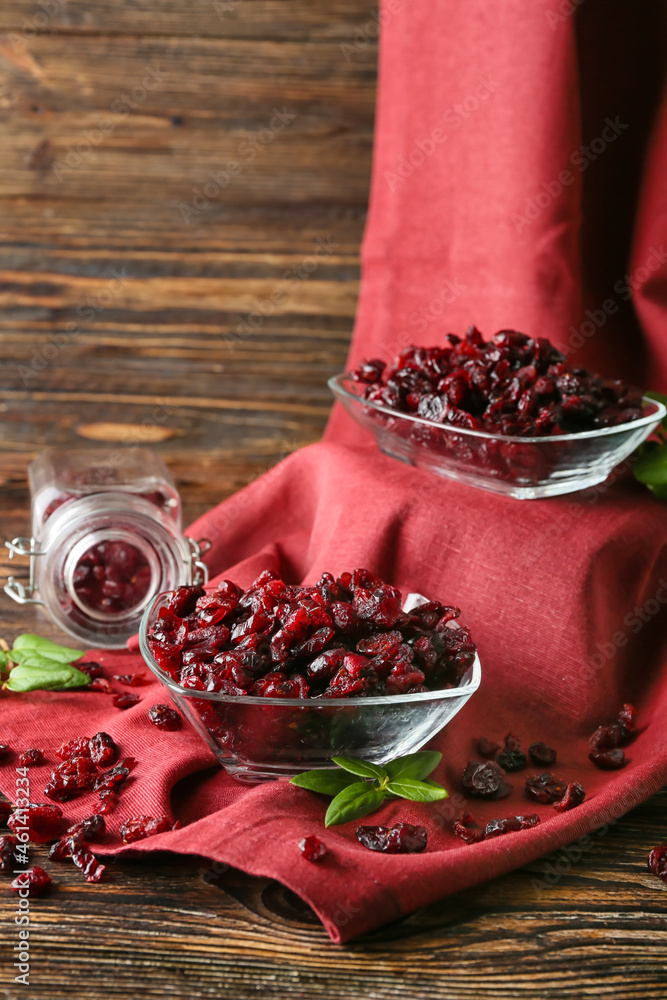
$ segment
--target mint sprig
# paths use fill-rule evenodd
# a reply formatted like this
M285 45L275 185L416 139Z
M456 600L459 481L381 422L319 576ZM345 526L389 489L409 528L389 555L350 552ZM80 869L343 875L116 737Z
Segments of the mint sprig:
M24 634L17 637L11 650L4 652L0 661L0 669L9 671L9 676L2 687L12 691L24 693L36 690L64 690L83 687L90 684L90 677L72 665L84 655L83 651L68 648L33 634Z
M444 799L448 794L445 788L433 780L426 780L442 760L442 753L431 751L422 751L394 759L383 766L357 758L338 756L331 759L341 770L314 770L302 773L291 779L291 783L308 790L333 797L325 816L325 826L337 825L361 818L377 810L387 798L398 797L418 802L432 802Z
M643 443L634 453L636 457L633 466L633 474L637 480L648 487L658 500L667 500L667 416L655 432L655 437ZM654 391L647 391L646 396L667 406L667 396Z

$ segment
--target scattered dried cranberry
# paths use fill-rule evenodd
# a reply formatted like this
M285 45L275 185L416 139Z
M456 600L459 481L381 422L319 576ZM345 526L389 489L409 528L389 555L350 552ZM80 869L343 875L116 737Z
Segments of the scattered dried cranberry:
M525 790L528 797L542 804L552 804L564 797L566 790L566 783L554 777L550 772L545 772L540 774L534 775L526 779Z
M299 848L303 857L308 861L313 862L317 862L323 859L327 852L325 844L314 834L299 841Z
M16 836L10 835L0 836L0 871L12 871L16 866L15 850L18 843Z
M465 842L469 844L481 842L485 836L484 828L478 823L470 813L462 813L455 819L453 830L454 834Z
M96 778L94 785L94 791L106 790L117 791L120 785L125 782L130 773L128 768L117 765L111 769L104 772Z
M484 833L485 839L489 839L512 832L517 832L534 826L540 823L540 818L536 813L524 816L514 816L503 818L490 820L487 824Z
M568 784L564 795L562 799L554 803L554 807L557 811L561 812L569 810L581 804L585 799L586 793L583 787L579 783L573 782Z
M6 759L11 755L11 749L9 745L0 743L0 762L4 763Z
M647 864L649 871L667 883L667 844L663 844L652 849L648 856Z
M48 873L38 866L34 866L15 878L11 883L11 887L13 891L18 892L27 888L30 896L39 896L43 894L51 884L52 880Z
M140 700L140 696L134 693L128 692L124 692L115 694L112 700L114 706L122 710L127 709L137 704Z
M88 737L81 737L64 742L55 754L63 760L68 760L75 757L86 756L91 757Z
M93 787L97 777L97 767L89 757L80 756L65 760L53 770L50 781L43 791L48 797L57 801L66 801Z
M12 803L0 791L0 825L6 825L8 818L11 814L13 807Z
M113 675L115 680L125 685L132 686L142 686L151 682L146 680L146 672L143 671L132 674Z
M495 761L507 772L516 772L525 768L527 763L526 757L520 749L510 749L506 747L498 751L495 755Z
M70 827L67 832L67 836L79 836L86 841L94 840L98 839L104 835L106 828L104 817L98 813L87 817Z
M88 742L89 754L93 763L99 766L103 766L115 762L118 752L118 748L112 737L108 734L104 732L97 732Z
M465 793L473 797L483 797L497 799L506 797L511 793L512 787L507 781L505 771L496 763L491 761L483 762L473 760L467 765L462 778L462 787Z
M589 758L599 769L606 770L614 770L622 768L626 762L624 751L618 748L601 751L594 750L589 754Z
M492 758L501 748L500 744L490 740L483 736L477 741L477 749L480 755L486 758Z
M107 694L114 694L113 689L109 681L103 677L96 677L91 681L86 690L90 691L94 691Z
M18 761L19 767L27 767L40 765L45 762L44 752L40 749L36 748L31 748L24 751L19 755Z
M28 828L29 840L35 843L44 843L59 838L63 822L63 814L60 808L51 804L42 803L40 804L31 804L24 808L17 808L9 818L8 825L13 832L17 834L22 831L24 827Z
M158 728L170 731L174 731L181 728L181 716L172 708L163 704L157 704L148 709L148 719Z
M609 380L572 365L545 337L533 338L512 330L501 330L487 342L473 325L463 338L447 333L447 345L440 347L407 346L388 367L376 359L367 360L347 376L359 384L362 398L400 412L416 415L437 424L449 424L513 436L540 436L592 430L635 420L642 416L642 391L619 380Z
M557 753L555 749L542 742L535 742L529 746L528 751L533 763L539 766L550 766L556 761Z
M356 835L359 842L370 850L394 854L399 853L421 853L426 848L428 833L424 827L407 823L399 823L390 828L375 826L359 826L356 831Z
M119 759L116 766L118 767L127 769L128 771L132 771L138 762L136 758L132 757L126 757Z
M70 852L71 860L84 874L87 882L95 883L100 881L105 870L105 865L101 864L85 844L75 836L69 838Z
M120 833L124 843L128 844L161 833L169 831L176 828L166 816L155 818L145 815L139 815L128 820L121 826Z
M102 789L99 796L100 803L98 810L100 814L107 814L113 811L116 807L118 803L118 795L110 789Z
M87 674L92 679L103 677L103 668L99 663L91 661L83 663L77 661L76 664L77 669Z
M626 703L622 707L617 716L617 721L629 732L634 731L637 711L633 705Z

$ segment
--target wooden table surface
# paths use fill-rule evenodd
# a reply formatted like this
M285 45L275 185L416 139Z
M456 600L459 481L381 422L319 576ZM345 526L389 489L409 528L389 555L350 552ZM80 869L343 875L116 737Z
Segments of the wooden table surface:
M342 368L352 328L359 280L358 255L368 197L376 74L376 7L365 0L69 0L5 0L0 11L0 485L0 524L4 538L28 531L27 463L47 444L149 444L164 454L178 481L188 519L200 513L321 433L331 405L325 378ZM458 895L342 948L331 944L310 909L279 884L235 873L218 874L204 858L112 862L108 885L86 885L76 871L63 868L58 887L37 909L30 988L13 983L14 899L0 890L0 995L6 998L236 998L369 998L373 1000L612 997L616 1000L667 997L667 887L644 871L647 849L667 838L667 796L664 792L596 836L582 857L562 851L508 876ZM23 630L56 633L39 613L13 605L0 600L0 634L10 641ZM314 272L307 258L323 247ZM0 556L3 578L11 567Z

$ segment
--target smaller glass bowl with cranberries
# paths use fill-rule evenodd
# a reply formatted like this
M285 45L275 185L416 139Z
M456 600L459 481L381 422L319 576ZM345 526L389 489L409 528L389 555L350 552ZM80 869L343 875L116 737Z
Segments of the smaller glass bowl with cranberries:
M407 347L388 365L377 359L366 360L351 372L332 378L328 384L334 395L358 423L373 434L382 453L449 479L520 499L536 499L580 490L599 484L655 430L667 412L662 404L642 395L642 391L619 380L606 379L573 365L546 339L503 329L488 341L472 326L462 338L448 333L445 347Z
M459 609L413 595L403 604L401 592L365 569L335 577L325 572L315 586L291 586L267 570L245 591L225 579L214 590L188 586L158 595L145 612L140 631L140 649L147 664L228 772L241 781L253 782L292 776L308 769L331 767L331 757L348 754L379 763L416 751L436 735L463 706L481 683L481 666L467 626L458 623Z

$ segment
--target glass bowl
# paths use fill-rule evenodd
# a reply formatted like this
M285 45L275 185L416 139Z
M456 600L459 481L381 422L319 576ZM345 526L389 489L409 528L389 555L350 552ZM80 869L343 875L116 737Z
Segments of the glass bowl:
M363 386L343 374L328 380L330 389L356 422L373 434L380 450L387 455L414 466L469 485L521 499L534 499L574 492L599 484L655 430L667 413L665 405L643 396L644 416L636 421L592 431L544 437L512 437L436 423L415 415L403 413L362 398Z
M144 612L139 635L141 653L147 665L168 691L177 707L208 745L224 768L239 781L254 782L293 776L305 770L331 767L331 757L338 755L352 755L381 764L395 757L415 752L435 736L460 710L480 685L481 666L477 656L458 687L414 694L318 700L235 696L183 688L159 667L148 646L148 636L161 610L173 592L165 592L157 596Z

